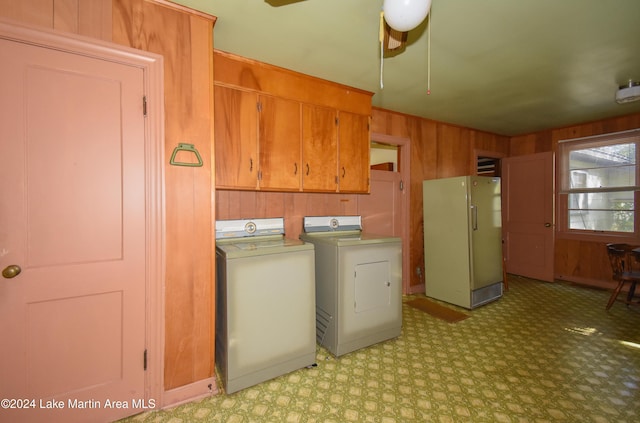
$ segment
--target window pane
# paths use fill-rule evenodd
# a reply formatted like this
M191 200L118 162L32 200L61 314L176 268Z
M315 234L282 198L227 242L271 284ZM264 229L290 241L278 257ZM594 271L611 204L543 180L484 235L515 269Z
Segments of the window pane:
M569 194L568 202L569 216L569 229L602 231L621 232L634 232L634 191L621 191L619 192L579 193L573 193Z
M635 177L636 173L635 166L635 143L627 143L569 151L569 189L600 188L625 187L636 186Z

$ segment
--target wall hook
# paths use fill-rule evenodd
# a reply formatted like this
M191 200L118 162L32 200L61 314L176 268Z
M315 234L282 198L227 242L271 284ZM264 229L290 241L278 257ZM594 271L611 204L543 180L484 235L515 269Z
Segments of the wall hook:
M195 167L199 167L203 166L203 162L201 157L199 153L193 144L179 143L177 147L173 151L170 161L170 165L180 166ZM180 151L185 151L189 152L194 153L198 161L197 163L185 162L178 162L175 160L176 154Z

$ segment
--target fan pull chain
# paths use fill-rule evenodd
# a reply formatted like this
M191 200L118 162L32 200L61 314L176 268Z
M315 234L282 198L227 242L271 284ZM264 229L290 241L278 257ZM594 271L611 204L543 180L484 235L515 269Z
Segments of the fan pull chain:
M428 14L427 31L427 36L428 38L427 43L428 53L427 58L428 62L427 67L427 95L431 94L430 86L431 82L431 16L432 12Z
M383 79L384 63L384 13L382 10L380 13L379 42L380 42L380 88L383 89L384 87Z

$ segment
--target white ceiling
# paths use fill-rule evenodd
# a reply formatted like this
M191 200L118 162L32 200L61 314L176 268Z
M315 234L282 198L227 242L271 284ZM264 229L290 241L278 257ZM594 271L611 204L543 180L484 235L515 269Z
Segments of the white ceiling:
M640 0L433 0L430 18L409 33L408 45L401 54L384 59L383 89L380 85L379 17L383 0L173 0L179 3L216 16L218 20L214 28L214 46L218 49L373 92L373 106L503 135L516 135L633 113L640 112L640 102L618 105L614 99L617 88L632 79L640 82ZM429 56L428 25L431 29L431 50ZM432 94L426 94L429 80Z

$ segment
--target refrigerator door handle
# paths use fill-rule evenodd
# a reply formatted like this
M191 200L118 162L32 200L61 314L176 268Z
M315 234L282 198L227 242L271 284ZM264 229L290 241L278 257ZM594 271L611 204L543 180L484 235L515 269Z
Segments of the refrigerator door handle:
M472 213L472 229L475 231L479 230L478 229L478 213L477 206L475 205L471 205Z

